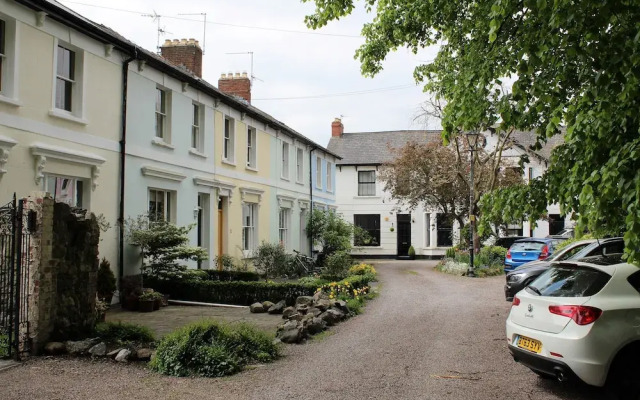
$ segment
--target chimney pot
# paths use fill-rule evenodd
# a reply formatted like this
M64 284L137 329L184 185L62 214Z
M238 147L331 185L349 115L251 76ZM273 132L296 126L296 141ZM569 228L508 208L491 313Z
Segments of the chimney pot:
M171 40L167 39L161 49L161 55L172 65L184 67L200 78L202 78L202 49L198 46L192 46L196 43L190 43L185 39L178 40L178 39Z
M251 82L246 73L234 72L236 73L230 72L225 76L224 73L218 81L218 87L222 92L244 98L247 102L251 103Z
M172 43L173 42L169 39L165 39L164 46L171 45Z
M332 137L342 137L344 131L344 127L342 123L340 118L335 118L331 125L332 133Z

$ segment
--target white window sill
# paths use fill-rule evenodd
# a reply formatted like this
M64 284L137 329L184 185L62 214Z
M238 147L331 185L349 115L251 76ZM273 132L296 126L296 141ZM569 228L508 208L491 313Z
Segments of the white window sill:
M250 166L246 166L245 169L253 172L258 172L258 169Z
M5 96L0 94L0 103L8 104L9 105L13 106L20 107L23 105L17 98L13 98Z
M380 246L353 246L353 249L358 250L376 249L381 249L384 247Z
M172 145L164 141L163 139L157 137L153 139L152 140L152 144L157 146L167 148L172 150L176 148Z
M189 148L189 153L192 155L205 159L207 158L207 155L193 148L191 148L190 150Z
M303 186L306 184L302 181L296 181L296 184Z
M49 116L69 121L83 125L87 125L88 121L83 118L81 118L77 117L66 111L55 109L51 109L49 112Z
M379 199L382 197L380 196L355 196L352 198L357 199Z
M222 159L222 163L225 164L236 167L236 163L232 161L230 161L227 159Z
M283 180L288 182L291 180L287 177L281 176L281 180Z

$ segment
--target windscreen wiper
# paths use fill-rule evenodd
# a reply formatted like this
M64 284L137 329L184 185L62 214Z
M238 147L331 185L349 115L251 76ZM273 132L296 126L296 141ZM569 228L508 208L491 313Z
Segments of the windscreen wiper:
M540 296L542 295L539 289L531 285L529 285L525 288L530 289L535 293Z

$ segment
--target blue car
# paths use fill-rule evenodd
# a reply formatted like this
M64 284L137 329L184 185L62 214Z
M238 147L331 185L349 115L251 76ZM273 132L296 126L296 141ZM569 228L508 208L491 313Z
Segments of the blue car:
M526 238L518 240L511 245L507 252L505 260L505 273L512 271L517 267L525 263L537 260L545 260L554 253L555 245L562 240L551 238Z

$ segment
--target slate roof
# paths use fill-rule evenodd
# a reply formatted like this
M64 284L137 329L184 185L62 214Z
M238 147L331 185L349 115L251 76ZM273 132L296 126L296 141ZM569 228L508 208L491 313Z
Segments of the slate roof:
M379 165L392 160L393 155L389 148L401 148L409 142L422 142L441 141L441 130L401 130L399 131L364 132L350 133L346 132L340 137L331 137L327 146L328 150L341 156L342 160L338 161L336 165ZM535 132L516 131L511 135L515 146L545 161L549 161L552 149L562 142L562 135L558 135L548 139L540 150L533 150L532 146L537 142Z
M251 105L243 99L223 92L213 85L184 68L170 64L167 60L153 52L140 47L114 30L104 25L95 22L54 0L15 0L19 3L36 10L45 10L49 17L73 28L98 41L111 44L116 48L126 53L134 55L136 60L143 60L149 65L208 94L226 104L251 116L277 130L281 130L305 143L317 148L338 158L341 157L298 132L269 114Z

